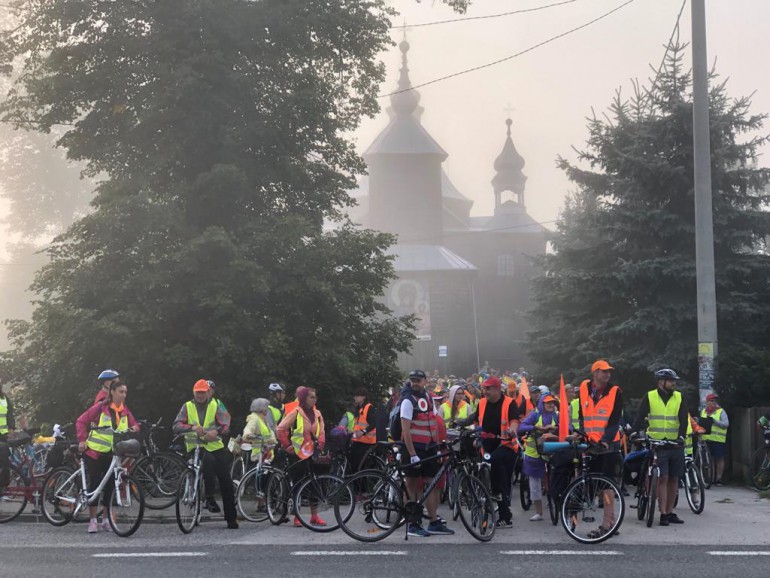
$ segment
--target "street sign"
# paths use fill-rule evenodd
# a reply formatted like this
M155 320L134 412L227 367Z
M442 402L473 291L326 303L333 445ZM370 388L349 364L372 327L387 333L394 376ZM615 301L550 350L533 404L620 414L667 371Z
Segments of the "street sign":
M443 357L448 357L448 347L445 345L439 345L438 348L438 354L440 358Z

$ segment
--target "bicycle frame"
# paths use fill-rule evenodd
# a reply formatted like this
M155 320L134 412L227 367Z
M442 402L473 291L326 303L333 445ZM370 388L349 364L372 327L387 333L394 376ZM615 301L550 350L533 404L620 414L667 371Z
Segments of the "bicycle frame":
M85 461L81 460L80 467L72 473L70 477L66 480L65 484L71 483L79 474L81 482L81 491L79 495L76 499L61 497L60 500L64 503L74 504L75 508L72 514L75 518L85 507L95 505L98 500L111 476L114 476L115 482L115 491L118 492L118 505L130 505L131 496L129 492L126 496L122 496L119 490L120 486L119 482L123 476L127 472L126 468L121 465L121 459L118 455L113 455L111 462L97 488L91 492L87 491L87 475Z

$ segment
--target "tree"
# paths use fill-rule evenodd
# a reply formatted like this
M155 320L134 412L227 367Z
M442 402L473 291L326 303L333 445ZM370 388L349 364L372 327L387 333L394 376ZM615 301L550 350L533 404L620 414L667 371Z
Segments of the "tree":
M391 318L378 297L394 274L384 250L394 241L389 235L357 230L342 219L340 209L349 203L347 192L365 167L345 135L365 116L377 112L376 93L385 69L375 58L388 45L389 11L382 0L274 0L180 0L120 2L77 2L50 0L23 3L21 27L6 34L1 63L28 56L3 110L5 119L41 128L67 127L58 142L70 159L85 162L87 176L101 175L91 213L77 221L47 251L52 261L39 273L33 287L40 299L31 321L12 324L14 347L2 370L23 380L40 419L79 412L95 392L89 382L104 366L116 367L128 377L130 406L140 413L170 415L190 394L191 385L200 377L212 378L237 414L273 380L319 386L321 406L338 409L356 385L380 386L397 380L396 354L410 345L410 322ZM323 223L337 220L337 230L326 232Z
M645 90L637 87L629 100L617 94L606 117L589 119L587 148L577 155L584 169L560 157L558 163L578 189L567 202L551 240L553 251L542 259L544 274L535 280L536 304L533 314L532 355L548 374L582 372L597 356L611 359L622 371L623 383L637 384L637 394L652 383L650 371L665 366L673 367L697 383L697 334L695 269L691 78L682 69L682 46L674 45L658 80ZM727 392L734 382L770 399L770 389L745 370L750 364L737 365L736 350L753 359L767 354L770 305L767 298L770 260L763 249L770 227L766 190L770 171L756 166L758 149L767 142L767 137L750 135L761 128L766 116L751 114L749 98L729 99L725 85L711 73L710 105L715 249L721 372L717 384ZM741 401L751 404L757 398L750 396Z

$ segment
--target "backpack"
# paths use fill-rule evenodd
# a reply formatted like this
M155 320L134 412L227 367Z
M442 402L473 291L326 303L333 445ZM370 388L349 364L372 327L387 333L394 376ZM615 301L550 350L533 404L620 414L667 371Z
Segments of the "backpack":
M404 399L409 399L416 408L417 402L411 391L411 388L407 386L401 390L399 401L394 406L389 415L389 424L390 436L393 440L400 441L402 438L402 425L400 415L400 411L401 405Z

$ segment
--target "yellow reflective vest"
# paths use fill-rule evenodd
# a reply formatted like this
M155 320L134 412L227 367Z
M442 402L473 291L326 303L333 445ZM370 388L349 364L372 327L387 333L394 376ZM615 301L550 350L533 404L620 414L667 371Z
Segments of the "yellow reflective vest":
M305 459L300 452L302 446L305 442L304 435L304 419L299 410L297 413L295 427L291 434L291 442L296 455L301 459ZM320 427L321 419L316 415L314 436L317 441L320 435Z
M705 441L711 441L723 443L726 443L726 437L727 429L716 424L717 419L721 418L723 410L722 408L718 408L711 416L708 416L704 407L701 413L701 417L712 417L715 421L712 426L710 434L704 435L702 439Z
M106 430L92 430L89 435L86 444L89 449L102 453L110 453L113 449L113 432ZM97 427L107 427L112 428L112 417L109 413L101 412ZM114 431L120 432L124 432L128 431L128 424L127 415L122 415Z
M440 407L441 415L446 425L450 421L452 408L449 402L444 402ZM469 405L464 401L458 405L456 419L466 419L469 415Z
M8 408L8 401L6 397L2 397L0 400L0 435L5 434L9 432L7 420Z
M216 414L219 404L215 399L211 399L208 404L203 424L200 423L198 414L197 407L194 401L188 401L186 404L188 425L201 426L207 430L216 428ZM224 443L219 435L215 440L203 443L202 446L207 451L212 452L224 448ZM185 436L185 444L188 452L192 452L196 445L191 436Z
M677 391L673 392L667 403L663 402L657 388L648 392L648 398L650 410L648 416L648 420L649 424L647 430L648 437L655 440L674 440L678 437L679 425L679 420L678 416L682 401L681 393Z

